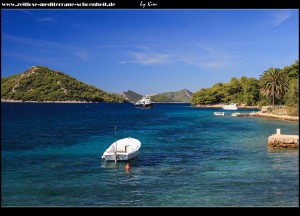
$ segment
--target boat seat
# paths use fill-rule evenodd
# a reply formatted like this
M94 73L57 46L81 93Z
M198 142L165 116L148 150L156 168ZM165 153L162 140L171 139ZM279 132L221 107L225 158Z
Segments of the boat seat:
M125 146L125 152L128 153L132 152L133 150L131 146Z
M121 149L118 149L113 152L115 153L125 153L125 151Z

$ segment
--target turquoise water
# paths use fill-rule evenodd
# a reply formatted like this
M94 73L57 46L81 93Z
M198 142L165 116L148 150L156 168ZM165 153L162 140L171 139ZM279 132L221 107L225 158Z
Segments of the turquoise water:
M299 153L295 150L276 151L272 152L267 150L267 138L279 128L283 134L299 134L299 122L282 121L253 117L232 117L230 114L237 111L226 111L224 116L214 116L213 112L220 109L204 109L194 108L187 104L154 104L153 109L137 109L131 104L62 104L2 103L1 119L1 206L144 206L279 206L299 206ZM117 129L117 139L132 137L139 139L142 144L140 156L130 162L130 172L125 171L125 162L114 163L102 161L101 156L105 150L115 139L115 125ZM254 110L239 110L239 112L251 112Z

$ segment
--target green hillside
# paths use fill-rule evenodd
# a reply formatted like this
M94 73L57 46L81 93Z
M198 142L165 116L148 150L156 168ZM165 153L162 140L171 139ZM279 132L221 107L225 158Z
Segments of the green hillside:
M91 85L86 84L61 72L53 70L43 66L33 66L26 71L20 74L7 77L1 79L1 99L10 100L35 101L74 101L97 102L124 102L123 97L117 94L106 92Z
M138 101L138 100L142 99L143 96L131 90L126 91L128 92L122 92L121 94L126 101L131 102L133 103Z
M186 89L184 89L179 91L173 92L168 92L155 95L151 97L151 100L154 102L179 102L190 103L191 101L192 92Z

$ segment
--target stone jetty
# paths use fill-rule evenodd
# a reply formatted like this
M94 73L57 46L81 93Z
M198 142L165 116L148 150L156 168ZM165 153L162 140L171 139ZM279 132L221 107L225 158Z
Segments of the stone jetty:
M299 117L283 115L277 115L273 114L263 113L259 111L260 112L246 113L237 113L236 115L237 117L246 116L251 116L258 117L269 118L281 120L295 121L299 121Z
M268 142L268 148L273 148L290 149L295 149L299 148L299 135L288 135L280 134L280 129L277 129L277 133L270 136L269 135Z

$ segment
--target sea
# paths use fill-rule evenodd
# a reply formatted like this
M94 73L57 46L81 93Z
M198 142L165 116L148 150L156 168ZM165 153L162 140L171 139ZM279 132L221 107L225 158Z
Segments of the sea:
M271 150L267 148L267 141L269 136L276 133L276 129L280 128L282 134L299 135L299 122L269 119L256 117L232 117L231 114L238 111L225 111L225 116L214 116L214 112L223 110L216 108L194 108L190 104L170 103L154 104L153 109L138 109L131 103L84 103L76 104L42 103L1 103L1 207L8 207L299 207L299 150ZM129 162L130 170L125 170L126 162L104 161L101 157L105 150L116 140L128 137L136 138L142 142L139 156ZM256 112L256 109L238 109L240 113Z

